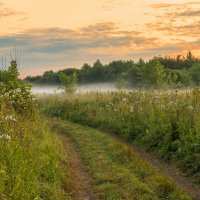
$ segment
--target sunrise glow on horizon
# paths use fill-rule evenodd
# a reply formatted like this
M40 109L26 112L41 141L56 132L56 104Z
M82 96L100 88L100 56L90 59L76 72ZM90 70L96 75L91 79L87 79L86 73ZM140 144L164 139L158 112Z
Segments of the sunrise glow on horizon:
M163 0L142 0L138 1L130 0L76 0L72 1L68 0L47 1L31 0L27 1L21 0L6 0L0 1L0 24L1 28L0 37L0 43L1 55L6 55L16 47L21 54L20 66L23 73L27 75L33 75L40 74L47 70L57 70L68 67L80 67L85 63L92 63L99 58L104 64L116 60L127 60L131 59L136 60L140 58L148 59L154 56L163 55L174 56L180 54L185 55L190 49L196 56L200 56L200 38L199 40L200 32L199 28L200 22L200 2L195 0L191 1L185 0L168 0L167 3Z

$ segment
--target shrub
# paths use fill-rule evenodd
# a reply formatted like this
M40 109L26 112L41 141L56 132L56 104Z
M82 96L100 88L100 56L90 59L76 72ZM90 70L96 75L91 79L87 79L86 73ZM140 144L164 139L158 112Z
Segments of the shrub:
M2 71L1 75L0 84L0 98L2 98L6 100L6 103L8 107L12 108L16 111L20 113L21 113L29 109L30 109L34 108L32 107L33 97L30 92L31 86L22 81L18 79L19 73L17 67L17 62L14 60L10 62L10 67L9 65L8 69Z

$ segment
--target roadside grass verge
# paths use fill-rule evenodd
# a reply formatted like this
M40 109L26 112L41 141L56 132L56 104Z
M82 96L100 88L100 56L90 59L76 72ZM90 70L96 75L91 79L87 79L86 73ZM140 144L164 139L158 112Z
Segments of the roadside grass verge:
M61 165L66 156L63 149L62 144L57 135L50 131L48 122L41 115L36 112L23 114L23 115L15 113L14 111L5 107L1 101L0 110L0 198L3 200L17 200L21 199L34 200L59 200L70 199L68 193L67 195L63 188L63 184L65 175Z
M55 119L54 121L53 130L64 134L71 139L75 146L79 151L84 163L87 167L90 174L93 179L92 184L95 190L99 190L102 199L111 200L124 199L131 200L129 199L138 200L156 200L160 199L167 200L188 200L193 199L180 189L170 180L156 171L156 169L148 163L140 158L129 148L124 144L111 137L107 134L93 129L91 128Z

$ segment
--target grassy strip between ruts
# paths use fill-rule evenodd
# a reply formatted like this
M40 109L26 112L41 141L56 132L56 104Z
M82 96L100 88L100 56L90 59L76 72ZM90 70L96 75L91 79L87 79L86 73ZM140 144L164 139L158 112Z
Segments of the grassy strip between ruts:
M194 199L186 194L180 189L170 180L166 177L160 174L148 163L137 156L130 148L116 140L107 134L84 126L74 124L64 121L54 121L54 130L66 134L66 136L71 138L75 146L79 151L84 163L87 167L93 179L92 184L95 189L99 191L101 195L101 199L112 200L122 199L143 200L154 200L158 199L173 200L185 200Z

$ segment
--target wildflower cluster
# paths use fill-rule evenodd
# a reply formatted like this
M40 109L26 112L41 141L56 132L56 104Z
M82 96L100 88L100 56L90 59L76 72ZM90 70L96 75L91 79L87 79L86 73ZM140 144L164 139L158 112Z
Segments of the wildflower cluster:
M6 107L4 102L4 105L1 105L0 118L0 142L5 141L3 142L7 142L10 141L13 135L14 130L17 123L18 122L17 115L13 113L9 115L7 114L10 112L12 112L7 108Z
M7 134L2 134L4 135L0 135L0 140L11 140L11 136Z

